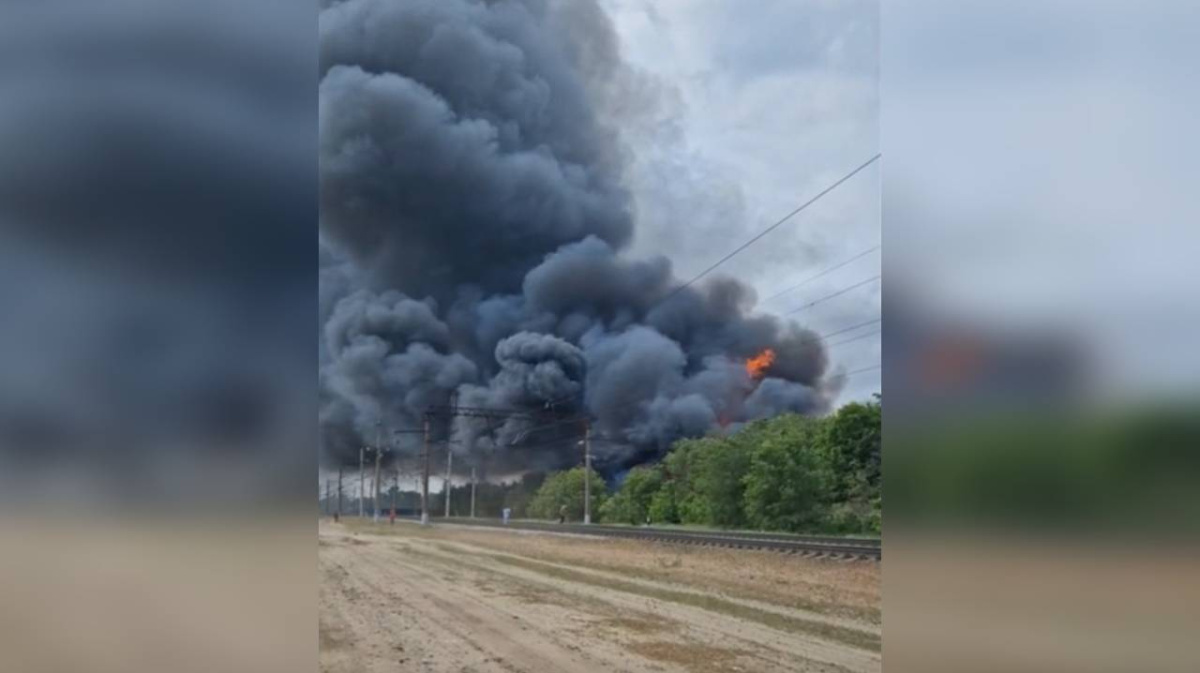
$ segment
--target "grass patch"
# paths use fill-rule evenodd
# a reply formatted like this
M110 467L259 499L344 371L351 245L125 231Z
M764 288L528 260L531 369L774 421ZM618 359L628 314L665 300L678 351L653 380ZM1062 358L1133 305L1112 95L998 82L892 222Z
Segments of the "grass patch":
M694 587L702 591L712 590L714 581L723 590L775 605L827 615L860 620L874 624L881 623L881 610L877 608L861 607L823 600L791 592L787 593L774 592L723 582L718 578L711 578L710 582ZM674 553L674 560L666 561L656 558L658 566L649 568L560 556L532 549L516 551L519 555L547 564L555 563L622 575L650 581L687 586L694 583L682 581L677 572L684 567L684 557L706 550L683 548ZM347 520L345 524L348 528L372 534L414 538L434 541L455 540L454 534L459 532L450 527L423 527L409 524L392 526L365 521ZM470 538L470 545L502 553L513 553L506 531L480 531L470 531L485 536L495 535L502 536L495 541L475 536ZM461 554L463 550L435 542L435 548L453 555ZM847 627L848 632L858 632Z
M563 595L559 592L534 584L518 580L509 576L456 559L410 549L411 554L437 565L444 566L448 564L469 572L487 575L491 579L483 582L477 581L472 583L482 591L491 594L514 598L524 603L556 606L574 609L583 608L583 603ZM604 606L610 610L612 606ZM440 550L442 545L436 545Z
M755 622L780 630L817 636L874 652L881 652L881 636L841 626L779 614L743 605L713 596L640 585L635 583L610 578L598 577L589 574L536 561L499 555L489 554L483 555L495 561L564 580L642 596L689 606Z
M697 644L688 644L665 641L653 641L628 645L630 650L647 659L681 666L690 671L704 673L729 670L733 661L747 652L741 650L720 648Z
M497 544L489 540L472 539L470 544L504 553L513 553L543 562L575 566L602 572L609 572L651 581L685 585L694 584L683 580L677 572L684 567L684 557L705 550L685 548L678 551L671 560L655 557L656 567L649 568L581 559L575 556L563 556L531 549L514 552L503 540ZM713 578L695 588L704 591L712 589L715 581L723 590L736 594L744 594L749 598L767 603L826 615L860 620L874 624L881 623L881 611L877 608L868 608L821 600L792 593L783 593L760 590L732 583L721 582L719 578ZM438 545L439 549L453 553L462 553L457 549Z
M667 620L645 613L645 616L636 617L622 616L604 619L594 623L592 627L603 630L607 630L615 632L631 632L635 634L644 634L659 633L676 630L675 625Z
M796 532L741 528L725 528L695 524L654 523L650 528L660 530L696 533L717 534L750 535L801 539L815 537L840 538L850 541L862 540L877 541L882 539L882 535L871 533L840 533L821 530L816 530L809 532ZM641 525L616 522L606 522L598 525L608 528L625 528L638 529L645 527ZM546 522L530 521L530 523L546 523Z
M348 640L339 628L328 626L324 621L319 621L319 651L323 651L328 652L346 648L348 645Z

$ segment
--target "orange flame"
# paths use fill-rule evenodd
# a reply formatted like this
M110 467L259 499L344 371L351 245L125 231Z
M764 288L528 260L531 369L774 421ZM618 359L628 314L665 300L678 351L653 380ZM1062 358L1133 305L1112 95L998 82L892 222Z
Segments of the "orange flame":
M767 370L772 364L777 356L772 349L768 348L746 361L746 372L754 379L761 379Z

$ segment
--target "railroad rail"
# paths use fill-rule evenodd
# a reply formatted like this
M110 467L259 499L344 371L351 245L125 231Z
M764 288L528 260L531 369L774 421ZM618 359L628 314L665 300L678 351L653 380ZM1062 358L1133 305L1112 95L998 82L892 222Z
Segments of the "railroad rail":
M494 519L447 518L439 517L433 522L477 526L638 539L661 542L738 549L770 550L779 552L821 557L858 558L882 560L881 540L824 536L805 536L750 532L716 531L696 531L647 527L542 523L523 521L513 521L506 525Z

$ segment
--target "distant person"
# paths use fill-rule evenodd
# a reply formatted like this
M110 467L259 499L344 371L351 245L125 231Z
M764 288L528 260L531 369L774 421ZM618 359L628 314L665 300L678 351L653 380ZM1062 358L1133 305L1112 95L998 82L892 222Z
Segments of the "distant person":
M508 524L511 514L511 508L504 508L502 511L503 524L506 525Z
M336 524L340 521L340 513L335 511L334 516L334 520Z
M559 513L559 517L558 524L564 524L567 516L567 507L565 504L560 507Z

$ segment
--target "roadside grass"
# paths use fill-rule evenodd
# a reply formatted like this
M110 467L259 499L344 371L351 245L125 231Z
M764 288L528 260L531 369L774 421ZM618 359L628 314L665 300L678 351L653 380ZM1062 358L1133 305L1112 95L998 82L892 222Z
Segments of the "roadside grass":
M708 591L714 587L707 583L701 586L681 581L678 570L683 564L683 557L677 556L671 560L657 559L658 568L637 567L623 564L576 559L567 559L536 551L529 551L522 554L537 561L566 564L603 572L616 573L644 580L692 587ZM722 589L735 593L743 594L748 598L771 604L826 615L852 618L875 624L880 622L880 611L817 600L795 594L784 594L750 590L744 587L722 585Z
M876 534L861 533L841 534L817 530L802 533L742 528L723 528L698 524L652 523L649 528L673 531L716 534L755 535L788 538L799 538L816 537L839 538L850 540L861 540L880 541L882 537ZM557 520L535 519L509 519L512 524L535 524L542 526L555 524ZM621 522L599 522L592 525L599 527L622 528L642 528L642 524L633 524ZM477 522L483 526L495 526L497 519L481 518ZM459 521L466 522L471 520L463 517L451 517ZM437 523L438 517L434 517L432 522ZM568 524L579 524L579 521L573 521Z
M680 666L695 673L715 673L734 670L733 663L740 657L749 653L743 650L713 647L697 643L683 643L667 641L650 641L652 642L633 643L628 646L630 650L647 659Z
M520 549L518 555L540 562L572 565L601 572L615 573L638 579L706 590L714 588L710 582L702 585L682 581L677 570L682 564L682 557L708 551L683 546L671 561L658 561L658 568L639 567L627 564L564 557L555 553L529 548ZM859 620L872 624L881 623L881 610L877 608L866 608L821 600L794 593L782 593L751 589L743 586L716 581L723 590L769 604L821 614ZM505 532L483 529L458 531L450 528L424 527L411 524L392 526L350 520L346 522L351 531L402 537L415 537L428 540L445 540L447 535L475 533L499 535ZM505 543L508 539L497 539L496 544L491 541L478 540L473 537L470 544L503 553L515 553Z
M882 536L870 534L840 534L817 531L801 533L753 529L733 528L724 528L694 524L652 523L649 528L673 531L716 534L751 535L801 539L811 537L840 538L850 540L861 540L880 541ZM604 522L598 525L606 527L619 528L643 528L638 524Z
M744 605L714 596L647 586L615 579L595 576L539 561L494 554L480 554L494 561L563 580L680 604L763 624L775 629L815 636L875 652L881 651L881 636L874 634L827 623L774 613ZM443 551L460 553L446 547Z
M482 592L514 598L525 603L557 606L583 611L601 618L606 618L621 614L625 614L614 605L595 599L581 600L564 595L561 591L554 590L541 585L519 579L504 573L455 558L451 558L414 549L410 549L407 553L424 560L435 567L450 565L462 571L485 576L485 580L472 583ZM638 613L643 618L653 617L649 613ZM453 553L462 554L458 549Z

